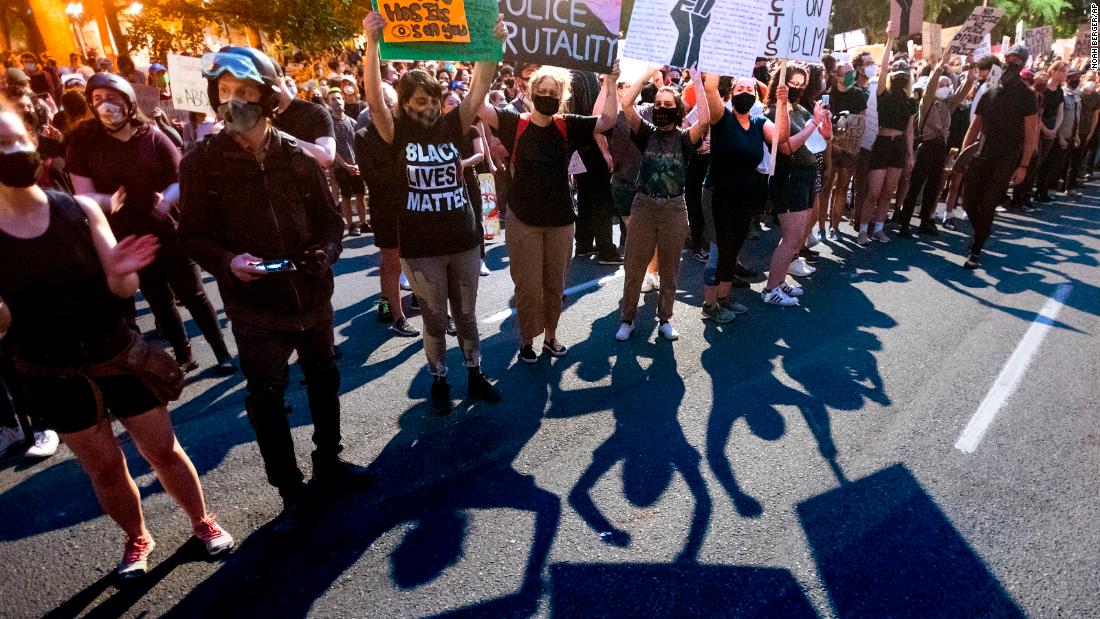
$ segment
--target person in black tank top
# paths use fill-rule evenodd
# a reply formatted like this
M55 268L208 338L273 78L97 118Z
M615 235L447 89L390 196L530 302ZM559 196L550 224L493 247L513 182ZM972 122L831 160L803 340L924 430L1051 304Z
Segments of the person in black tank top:
M159 361L175 368L171 359L160 349L145 350L125 325L120 301L134 295L138 285L137 271L153 262L159 245L154 236L128 237L117 244L104 215L93 202L38 188L33 182L41 165L28 130L14 112L0 107L0 144L11 144L0 150L0 331L14 339L15 356L37 411L59 432L88 474L103 509L127 534L123 559L116 571L125 579L144 575L154 543L145 525L139 494L111 428L110 415L120 420L166 489L190 517L194 534L204 541L210 555L228 551L234 542L207 511L196 470L175 438L165 402L135 372L117 371L105 376L93 369L139 348L151 363Z

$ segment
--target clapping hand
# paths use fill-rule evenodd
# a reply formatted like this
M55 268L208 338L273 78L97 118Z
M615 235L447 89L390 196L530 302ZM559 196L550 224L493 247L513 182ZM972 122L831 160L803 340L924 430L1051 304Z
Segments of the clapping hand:
M159 242L154 235L145 235L138 237L130 235L120 241L111 249L106 258L105 270L108 276L123 278L135 273L152 263L159 248Z

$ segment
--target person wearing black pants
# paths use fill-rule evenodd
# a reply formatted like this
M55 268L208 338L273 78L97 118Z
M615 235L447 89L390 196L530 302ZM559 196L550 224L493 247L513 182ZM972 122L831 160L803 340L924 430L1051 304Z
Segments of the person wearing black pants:
M690 248L695 258L700 261L705 262L709 254L703 244L703 236L705 225L702 202L703 183L709 169L711 158L708 138L700 148L690 162L686 174L685 196L688 210L690 233ZM746 225L745 234L749 230Z
M964 267L970 269L978 268L982 250L991 233L996 206L1001 202L1010 183L1016 185L1023 182L1037 140L1038 128L1038 107L1033 91L1020 79L1019 74L1027 60L1028 54L1026 47L1017 44L1006 53L1006 66L999 85L984 95L978 105L973 122L964 140L964 148L982 139L981 150L967 168L964 189L964 207L974 227L974 235Z
M583 257L595 253L600 264L617 265L622 264L623 260L613 240L611 217L614 203L611 191L611 174L608 168L608 164L599 148L591 147L581 152L582 160L588 170L584 173L575 175L577 191L577 206L578 216L575 235L576 241L576 256Z

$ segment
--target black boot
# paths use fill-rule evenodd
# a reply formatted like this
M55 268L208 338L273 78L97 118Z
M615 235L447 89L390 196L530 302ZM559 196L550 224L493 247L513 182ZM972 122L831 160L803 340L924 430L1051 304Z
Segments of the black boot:
M341 459L334 454L330 455L322 455L315 451L312 456L314 467L312 481L315 485L327 490L360 490L369 486L372 482L372 477L366 467L354 464Z
M497 389L491 384L486 379L479 368L473 367L468 368L468 397L472 400L482 400L489 403L496 403L500 401L501 397Z
M445 415L450 413L452 409L452 403L450 397L450 387L447 383L445 377L435 376L433 382L430 394L430 401L433 412L441 415Z
M285 490L279 489L283 499L283 510L272 521L271 529L272 533L280 535L292 535L300 533L312 524L315 514L306 497L306 492L303 484L298 484Z

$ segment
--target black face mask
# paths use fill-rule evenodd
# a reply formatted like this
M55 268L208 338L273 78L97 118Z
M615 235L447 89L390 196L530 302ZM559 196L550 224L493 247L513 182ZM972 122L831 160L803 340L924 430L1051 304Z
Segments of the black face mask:
M1010 81L1019 78L1019 74L1023 67L1014 63L1008 63L1005 67L1002 74L1001 81Z
M745 114L749 112L755 103L756 99L755 94L744 92L736 95L732 98L733 109L739 114Z
M1080 78L1073 78L1068 80L1067 81L1067 85L1072 89L1077 89L1080 84Z
M659 127L671 125L678 126L682 119L681 115L678 108L660 107L653 107L653 124Z
M25 188L34 185L36 179L41 166L41 159L38 151L20 151L18 152L0 154L0 184L10 187L19 188Z
M556 97L544 95L534 95L532 98L533 103L536 110L545 115L555 115L560 109L560 99Z
M794 105L799 103L801 99L804 89L792 87L788 86L788 100L790 104Z

